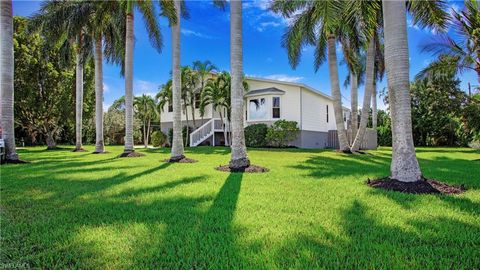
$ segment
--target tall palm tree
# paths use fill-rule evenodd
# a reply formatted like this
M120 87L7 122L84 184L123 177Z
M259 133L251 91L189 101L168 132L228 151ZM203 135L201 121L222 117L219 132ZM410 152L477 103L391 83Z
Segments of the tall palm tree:
M197 94L201 96L206 84L207 80L207 76L217 69L217 68L212 62L208 60L201 62L203 61L196 60L198 61L194 61L192 65L192 69L197 73L200 84ZM203 115L204 115L201 110L200 112L201 116L201 124L199 125L203 124Z
M231 130L232 134L231 147L231 159L229 164L230 170L240 170L249 166L250 165L250 161L247 155L244 133L244 103L243 74L243 67L242 16L242 1L230 1L230 57L231 79Z
M156 114L156 106L155 101L150 95L143 94L142 96L134 97L134 103L135 113L137 113L142 122L143 128L143 137L144 147L147 149L150 135L151 123L154 118L155 118Z
M423 77L429 74L444 74L454 70L455 73L473 69L477 74L477 78L480 84L480 40L478 32L480 28L480 5L478 1L472 0L465 0L465 6L463 10L459 12L452 9L453 16L452 20L454 35L443 35L432 42L424 45L422 49L435 55L439 56L437 60L433 62L427 67L419 73L417 77Z
M284 17L291 18L292 22L283 37L282 44L287 50L290 63L293 68L297 66L299 62L303 46L310 45L316 46L315 51L315 71L327 59L329 67L329 72L333 102L335 119L338 136L340 151L349 152L350 148L348 142L343 117L343 113L340 88L338 76L338 70L336 50L336 44L338 37L352 32L356 29L347 29L351 24L345 22L345 9L346 1L291 1L275 0L271 5L272 10L283 15Z
M150 1L140 1L126 0L126 11L125 18L126 16L125 61L125 126L125 145L124 152L119 157L127 157L134 151L133 128L133 60L134 26L134 7L137 7L140 12L143 16L146 28L152 45L160 52L162 45L162 39L155 13L154 14L155 9L153 3Z
M421 180L422 174L416 156L413 141L411 115L410 84L409 81L409 60L405 1L388 1L384 0L383 2L385 57L385 64L388 81L390 112L392 117L392 139L393 143L391 169L391 178L404 182L412 182ZM443 2L438 1L434 3L425 3L428 5L435 6L441 10L437 13L441 16L435 16L426 12L420 12L415 14L415 11L419 11L421 7L418 3L410 2L410 9L414 15L417 15L420 19L429 17L434 19L441 17L438 21L439 27L443 28L445 21L441 19L447 16L442 12ZM430 22L425 19L424 24Z
M91 55L92 48L91 37L87 28L93 4L86 1L52 1L42 3L39 12L32 17L32 25L36 28L41 29L48 38L61 45L64 56L67 64L69 58L71 47L75 52L75 71L76 75L75 96L75 147L74 151L85 151L82 147L82 124L83 102L83 65Z
M1 95L0 120L1 135L4 140L5 144L6 160L13 162L18 161L18 154L16 153L14 127L14 71L13 66L14 62L13 39L12 1L9 0L5 1L0 1L0 29L2 32L2 40L0 43L0 71L0 89Z
M182 137L181 112L181 80L182 82L180 63L180 24L181 4L179 0L174 1L175 15L175 21L171 21L172 41L172 92L173 114L173 133L171 155L170 161L178 161L184 158L184 147Z

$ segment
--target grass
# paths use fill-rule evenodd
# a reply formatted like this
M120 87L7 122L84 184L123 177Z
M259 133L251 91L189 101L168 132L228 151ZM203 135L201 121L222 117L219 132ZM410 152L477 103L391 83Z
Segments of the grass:
M339 268L354 269L480 269L480 151L458 148L421 148L416 151L425 176L452 184L464 184L469 190L464 194L452 196L402 194L369 188L364 183L367 178L373 179L388 175L391 151L386 147L365 155L347 155L325 150L297 150L249 149L249 155L254 164L267 167L272 171L262 174L221 173L213 168L229 161L229 149L202 147L187 150L187 156L200 161L194 164L169 164L161 162L168 157L168 149L143 150L145 157L120 159L115 157L123 150L119 147L108 147L109 154L73 153L70 149L49 151L36 147L19 151L22 158L33 162L26 165L7 165L1 167L1 266L24 266L40 268L177 269L285 269ZM94 146L86 146L90 152Z

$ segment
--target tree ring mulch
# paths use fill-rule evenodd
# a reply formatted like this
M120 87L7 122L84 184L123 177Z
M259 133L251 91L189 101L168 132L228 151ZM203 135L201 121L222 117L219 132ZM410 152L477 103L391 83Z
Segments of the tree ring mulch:
M94 154L106 154L111 153L107 151L99 152L95 151L91 153Z
M387 177L375 180L367 180L366 184L374 188L378 188L383 189L405 193L416 194L459 194L465 192L466 188L462 185L458 186L449 185L435 180L425 179L413 182L403 182Z
M251 165L237 169L233 169L233 170L228 166L230 165L224 165L216 168L216 170L222 171L225 172L234 172L257 173L261 173L268 172L269 170L269 169L259 166L255 165Z
M145 154L133 151L131 152L124 152L117 157L123 158L124 157L140 157L145 156Z
M195 163L199 161L192 159L184 157L180 159L166 159L163 161L170 163Z
M82 148L78 149L75 149L71 152L88 152L88 151Z
M27 164L31 163L30 161L26 161L18 159L7 159L1 164Z

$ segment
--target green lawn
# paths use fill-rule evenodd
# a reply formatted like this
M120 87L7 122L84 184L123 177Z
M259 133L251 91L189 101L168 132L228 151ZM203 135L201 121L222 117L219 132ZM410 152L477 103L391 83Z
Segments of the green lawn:
M146 157L121 159L117 158L123 147L107 147L109 154L74 153L69 150L47 151L38 147L18 151L22 158L33 162L26 165L7 165L1 167L1 266L19 265L44 268L92 268L125 269L140 268L186 269L237 268L273 269L280 268L309 269L313 268L382 269L480 269L480 151L462 148L417 148L418 157L425 176L453 184L466 184L467 193L453 196L411 195L372 189L364 184L365 180L388 175L391 151L386 147L365 155L346 155L327 150L249 150L249 155L254 164L268 167L271 172L260 174L227 173L217 171L213 168L229 161L229 149L202 147L187 150L187 156L200 161L194 164L168 164L161 161L167 158L169 149L144 150ZM91 152L94 146L86 146Z

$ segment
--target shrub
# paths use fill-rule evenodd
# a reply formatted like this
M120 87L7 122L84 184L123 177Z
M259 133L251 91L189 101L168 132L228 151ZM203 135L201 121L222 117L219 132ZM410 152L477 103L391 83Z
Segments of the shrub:
M156 131L152 133L151 138L152 145L155 147L164 146L167 142L167 137L163 132L159 131Z
M288 143L296 138L298 134L299 130L298 126L296 121L278 120L272 126L268 128L267 132L266 139L269 144L274 147L284 147L288 146Z
M267 145L266 140L266 138L268 127L266 124L252 124L254 125L250 125L245 128L245 138L246 146L251 147L263 147Z

